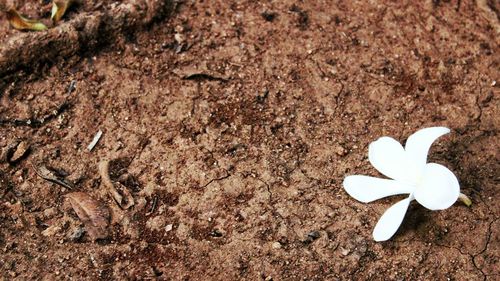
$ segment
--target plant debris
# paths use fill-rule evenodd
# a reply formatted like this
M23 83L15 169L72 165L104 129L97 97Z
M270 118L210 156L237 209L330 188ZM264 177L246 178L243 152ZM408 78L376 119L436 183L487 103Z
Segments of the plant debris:
M158 196L155 196L153 199L151 208L150 209L146 214L146 216L147 216L151 215L154 211L156 207L158 199Z
M100 202L94 199L86 193L82 192L75 192L65 195L69 200L73 209L76 213L80 220L84 223L86 231L89 235L92 240L103 239L108 236L108 227L110 219L110 213L107 207Z
M62 186L68 189L73 189L73 184L65 179L57 175L57 172L53 171L49 169L44 165L43 164L37 167L36 167L32 164L31 164L36 174L42 178L46 180Z
M472 202L471 199L464 194L462 193L460 193L458 199L461 201L468 207L472 206Z
M76 80L72 80L70 83L70 84L68 88L67 93L68 95L72 93L76 88L76 82L77 82Z
M104 160L99 163L99 173L101 177L102 182L107 189L109 193L118 205L123 209L127 209L135 204L134 200L130 192L124 185L119 182L113 183L110 177L109 172L109 160ZM116 188L115 185L119 187L119 189Z
M29 19L20 15L15 9L11 8L6 13L7 18L11 26L16 29L21 30L41 31L47 29L47 26L37 20Z
M98 142L102 136L103 132L100 130L99 130L94 137L92 141L88 146L87 148L89 152L92 151L95 146Z
M64 15L68 9L74 2L73 0L60 0L58 1L53 1L53 4L51 14L51 18L54 24L57 24Z

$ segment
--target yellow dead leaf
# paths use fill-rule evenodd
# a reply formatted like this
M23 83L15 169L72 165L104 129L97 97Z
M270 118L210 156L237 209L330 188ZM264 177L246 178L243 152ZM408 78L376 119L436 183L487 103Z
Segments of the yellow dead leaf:
M28 30L39 31L46 30L47 28L44 24L36 20L29 19L22 16L14 9L9 9L6 13L7 18L11 26L16 29L21 30Z
M55 23L59 22L66 12L68 8L72 5L74 1L70 0L59 0L57 1L53 1L53 4L51 14L51 18L54 23Z

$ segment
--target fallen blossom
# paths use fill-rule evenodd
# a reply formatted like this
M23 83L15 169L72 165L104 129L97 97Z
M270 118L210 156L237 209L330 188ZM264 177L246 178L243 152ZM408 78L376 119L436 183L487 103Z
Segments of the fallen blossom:
M381 137L369 145L369 161L378 171L391 179L385 179L361 175L352 175L345 178L343 184L346 192L360 202L366 203L392 195L403 194L409 194L407 198L398 202L385 211L375 227L373 233L374 241L385 241L391 238L397 231L403 220L411 201L415 200L427 209L434 210L443 210L454 204L459 198L470 206L470 200L464 195L460 193L460 187L456 176L449 169L442 165L434 163L427 163L427 154L432 144L437 138L450 132L449 128L441 127L432 127L419 130L408 138L405 147L391 137Z

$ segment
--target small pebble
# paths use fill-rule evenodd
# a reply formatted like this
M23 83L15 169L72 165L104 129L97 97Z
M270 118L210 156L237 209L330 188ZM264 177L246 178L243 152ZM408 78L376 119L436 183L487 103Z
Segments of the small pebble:
M343 249L342 247L341 252L341 253L343 256L347 256L350 252L350 250L348 249Z
M343 147L339 145L334 148L334 152L339 156L343 156L347 155L347 150Z
M54 225L50 226L46 229L43 232L42 230L42 235L46 237L54 236L55 234L61 230L61 227L58 225Z
M308 244L313 242L315 240L319 238L320 237L320 233L317 231L313 231L309 232L306 236L306 237L303 242L304 243Z
M173 225L172 224L168 224L165 228L165 231L168 232L172 230L173 229Z
M180 34L181 33L176 33L174 36L175 41L179 44L182 44L185 40L185 39L184 35Z
M218 238L223 236L223 233L220 231L216 229L214 230L213 230L210 232L209 233L210 236Z
M82 238L83 234L85 233L85 229L81 227L77 227L68 237L70 241L77 241Z
M319 238L320 237L320 233L317 231L312 231L308 233L307 236L312 239L315 240Z

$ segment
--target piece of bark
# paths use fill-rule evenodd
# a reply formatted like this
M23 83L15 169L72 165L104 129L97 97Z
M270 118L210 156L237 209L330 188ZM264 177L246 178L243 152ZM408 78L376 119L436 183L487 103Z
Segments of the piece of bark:
M76 213L79 218L84 224L87 232L92 240L103 239L107 238L109 234L109 226L110 216L109 209L104 205L100 202L94 199L86 193L82 192L74 192L66 195L73 209Z

